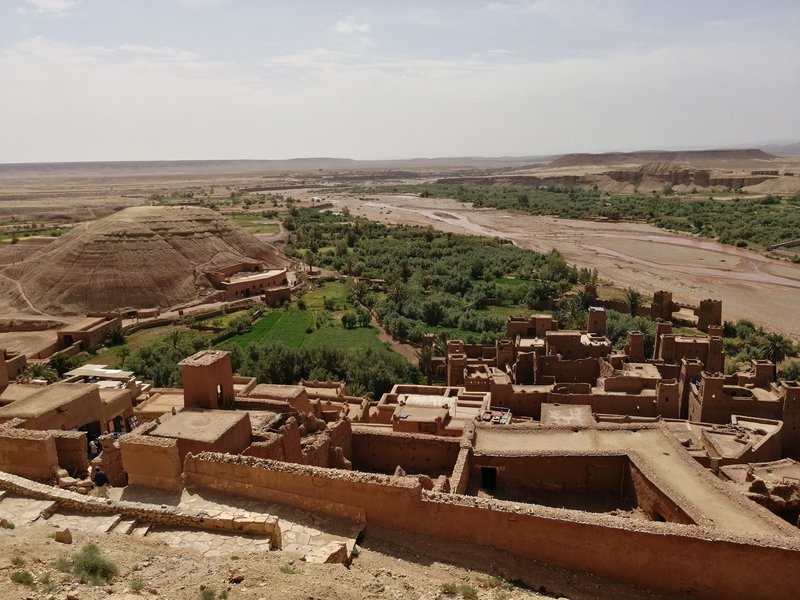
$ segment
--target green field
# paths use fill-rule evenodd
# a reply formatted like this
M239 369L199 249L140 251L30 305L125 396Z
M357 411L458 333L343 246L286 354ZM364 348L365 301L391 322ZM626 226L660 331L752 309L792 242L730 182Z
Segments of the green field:
M303 343L303 347L313 348L320 347L333 347L345 349L364 348L372 347L378 349L386 349L386 344L378 339L378 330L374 327L368 327L349 329L345 329L339 325L334 327L326 327L314 331L307 335Z
M251 331L229 338L216 346L220 348L232 345L244 347L251 343L263 344L273 342L279 342L293 348L306 347L310 348L327 347L345 348L370 347L383 349L386 345L378 339L378 331L374 326L345 329L341 324L341 314L355 309L347 300L347 286L343 282L323 282L319 287L306 293L303 297L306 306L306 310L300 310L294 302L289 309L271 311L256 321ZM324 298L335 301L335 309L329 311L324 308Z
M278 233L278 224L259 213L257 214L237 214L229 215L237 224L246 229L251 233Z
M241 310L209 318L201 321L202 324L208 326L215 325L224 328L228 326L232 320L248 314L248 310Z
M126 336L125 344L132 353L139 349L154 343L165 341L172 332L179 331L185 340L192 339L198 337L207 337L212 334L205 332L199 332L180 325L168 325L142 330ZM119 355L122 345L112 347L103 349L95 355L89 355L85 362L97 364L104 364L113 368L119 366Z

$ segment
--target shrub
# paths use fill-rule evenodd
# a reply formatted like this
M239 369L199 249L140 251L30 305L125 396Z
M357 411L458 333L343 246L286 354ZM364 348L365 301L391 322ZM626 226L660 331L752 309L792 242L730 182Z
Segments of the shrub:
M139 592L146 587L146 582L142 576L138 574L136 574L131 577L129 584L131 590L135 592Z
M455 596L458 592L458 585L451 583L442 583L440 590L442 594L450 596Z
M343 314L341 318L342 324L345 329L351 329L355 327L357 322L357 315L352 312L348 312Z
M68 573L72 572L73 564L69 558L65 557L61 557L55 561L50 566L59 571L64 573Z
M25 564L25 560L20 556L16 555L12 557L10 561L13 566L21 566Z
M74 558L73 563L73 567L74 573L82 579L93 585L99 585L110 583L118 572L118 567L110 561L102 557L100 550L95 544L86 544Z
M33 577L29 571L21 570L11 573L10 577L13 582L23 585L30 586L32 585L34 581Z
M477 590L473 587L468 585L460 585L459 588L459 592L464 599L473 600L478 598Z
M279 567L279 568L282 573L291 575L293 574L297 574L300 572L297 568L293 566L288 564L284 564Z

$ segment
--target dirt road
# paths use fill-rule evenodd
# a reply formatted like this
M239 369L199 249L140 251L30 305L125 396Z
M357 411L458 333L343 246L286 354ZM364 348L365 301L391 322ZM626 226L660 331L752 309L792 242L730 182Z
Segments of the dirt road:
M381 222L430 225L440 230L506 238L523 248L546 251L556 247L572 264L597 268L601 277L621 287L633 286L645 292L652 292L661 289L671 290L676 301L696 303L705 298L722 299L725 320L747 318L767 328L800 338L800 266L767 258L759 254L702 239L667 232L643 223L604 223L520 214L490 209L479 209L448 199L420 198L408 195L381 195L364 201L352 196L340 196L335 201L352 212Z

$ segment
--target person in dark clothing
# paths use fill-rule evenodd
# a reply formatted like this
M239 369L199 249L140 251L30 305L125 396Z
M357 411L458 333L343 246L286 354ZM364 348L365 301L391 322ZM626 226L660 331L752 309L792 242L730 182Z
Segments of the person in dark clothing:
M108 497L108 491L107 487L109 482L108 477L102 469L98 467L93 472L92 480L95 485L95 495L102 497Z

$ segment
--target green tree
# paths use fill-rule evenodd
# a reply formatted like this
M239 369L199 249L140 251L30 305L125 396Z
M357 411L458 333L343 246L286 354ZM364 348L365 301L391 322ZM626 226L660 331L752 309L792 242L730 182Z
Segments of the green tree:
M782 361L788 356L794 356L797 352L795 347L790 339L776 332L767 332L764 336L756 349L764 359L769 360L776 364Z
M643 298L642 294L633 288L630 287L625 290L624 297L625 302L628 304L631 316L637 316L639 309L643 304Z
M63 377L65 373L77 367L79 361L74 357L70 357L63 353L59 352L51 356L48 362L49 366L58 373L59 378Z
M44 379L49 383L53 383L59 381L60 377L56 370L46 363L34 363L28 365L23 372L24 377L32 379Z
M177 349L183 339L183 331L177 329L171 331L167 336L167 341L173 350Z
M418 361L418 366L419 368L425 376L427 385L432 385L433 365L433 350L428 346L422 346L416 353Z
M120 367L124 368L125 364L125 360L130 356L130 348L126 345L124 345L119 348L118 353L119 358L120 362Z

